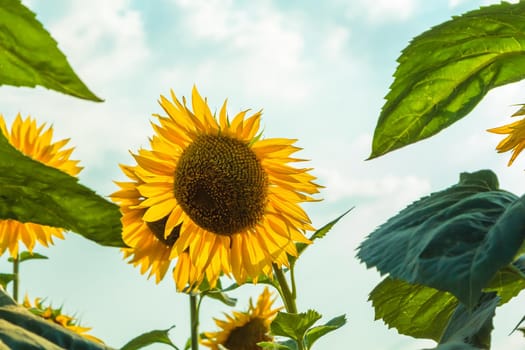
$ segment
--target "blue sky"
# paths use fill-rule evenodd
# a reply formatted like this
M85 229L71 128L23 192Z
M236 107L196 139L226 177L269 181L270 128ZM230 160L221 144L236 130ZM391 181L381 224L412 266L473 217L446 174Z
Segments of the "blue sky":
M147 139L152 133L149 123L151 114L161 112L157 98L173 89L178 96L189 96L195 83L214 110L228 97L230 115L247 108L262 109L265 136L296 138L324 188L320 195L324 200L306 207L317 228L352 206L357 207L327 236L308 249L298 263L299 309L313 308L324 314L324 321L346 312L349 324L318 342L317 349L342 349L407 350L433 346L433 342L403 337L374 319L374 310L366 298L381 276L374 270L368 270L355 259L355 248L372 230L415 199L456 183L460 172L491 168L499 175L501 187L521 195L525 190L524 157L509 168L505 165L510 155L498 155L494 149L500 138L484 130L507 123L516 103L524 103L523 82L493 90L470 115L437 136L371 161L365 161L370 151L372 134L401 50L419 33L450 18L493 1L446 0L436 1L409 0L243 1L211 0L108 1L100 0L85 2L24 0L53 35L81 78L105 102L99 104L76 99L49 90L3 87L0 96L1 111L9 123L19 112L54 125L57 138L69 137L76 148L74 155L85 166L79 180L105 196L117 189L112 181L124 178L116 164L132 164L128 151L147 146ZM157 285L126 263L116 249L101 247L72 233L49 249L36 250L50 257L50 261L25 263L22 267L22 294L44 297L80 317L84 324L94 327L92 333L117 348L138 333L177 325L170 335L181 347L189 334L187 297L176 293L169 278ZM506 336L523 314L523 294L496 312L494 349L523 349L523 338L518 334ZM209 299L201 316L201 330L216 330L211 319L230 309ZM262 287L250 285L233 294L244 309L250 295L255 297ZM2 260L0 268L5 271L10 267Z

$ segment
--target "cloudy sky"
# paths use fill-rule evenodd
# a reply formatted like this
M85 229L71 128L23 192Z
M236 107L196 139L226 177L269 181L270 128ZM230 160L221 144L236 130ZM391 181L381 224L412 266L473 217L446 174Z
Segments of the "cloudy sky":
M501 186L517 194L525 193L525 157L517 160L511 169L506 166L509 155L499 155L493 150L500 138L484 130L509 122L509 117L525 99L523 82L493 90L469 116L435 137L370 161L365 161L370 151L372 134L399 55L410 39L428 28L481 5L498 1L450 0L431 1L415 0L346 0L230 1L226 0L88 1L33 0L24 2L57 40L78 74L105 103L88 102L40 88L34 89L1 87L0 99L1 110L9 124L18 112L54 125L57 138L69 137L84 168L79 181L106 196L117 188L111 181L123 179L117 163L132 164L128 151L148 146L150 114L162 112L156 100L173 89L178 96L189 96L194 83L215 110L228 98L230 115L247 108L264 109L263 124L266 137L298 138L302 157L310 159L319 183L326 187L321 194L323 201L306 207L318 228L352 206L356 207L327 237L308 249L298 264L299 310L313 308L324 314L324 321L346 312L349 324L318 342L318 349L342 349L407 350L433 346L433 342L403 337L374 319L373 308L366 298L380 278L376 270L368 270L355 259L355 249L368 233L415 199L456 183L460 172L491 168L498 174ZM92 333L117 348L139 333L177 325L170 335L180 347L189 335L187 297L176 293L169 278L157 285L122 260L119 250L99 246L74 234L67 234L67 239L39 252L49 256L50 261L25 263L22 267L22 295L41 296L79 316L84 324L94 327ZM498 310L495 322L494 349L523 349L524 339L518 334L506 336L523 315L524 295ZM215 330L211 317L220 317L228 308L212 300L205 301L200 330ZM232 294L239 299L239 308L246 308L248 297L258 295L260 286L249 286ZM0 268L5 271L10 267L2 260Z

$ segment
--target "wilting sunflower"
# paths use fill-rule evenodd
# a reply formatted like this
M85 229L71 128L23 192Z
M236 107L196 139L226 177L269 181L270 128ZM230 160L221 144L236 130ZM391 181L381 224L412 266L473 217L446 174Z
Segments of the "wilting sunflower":
M221 320L215 319L216 325L222 329L216 332L208 332L204 333L207 339L201 341L202 344L209 347L214 350L219 350L219 345L229 350L257 350L262 349L256 344L263 341L272 341L273 339L269 334L271 323L277 313L282 307L274 309L271 308L275 299L271 300L271 294L266 287L263 292L259 297L256 305L254 306L251 299L248 312L238 312L234 311L232 315L225 314L227 320Z
M508 134L496 147L498 153L501 153L513 150L512 155L508 163L508 166L513 165L512 164L516 158L525 147L525 118L513 123L496 128L488 129L488 131L493 133L500 134Z
M298 204L314 200L310 195L317 193L319 188L308 168L295 168L289 164L303 160L291 157L299 148L293 145L296 140L277 138L263 139L259 133L261 111L247 117L248 111L242 111L230 120L227 115L225 101L217 117L212 112L195 87L192 92L191 110L183 97L182 104L172 92L170 101L162 95L159 101L167 116L154 115L159 123L152 123L155 134L150 140L151 149L141 149L134 155L137 166L121 166L125 174L132 182L117 182L121 189L110 196L121 206L124 242L130 247L125 253L132 263L141 267L141 272L155 275L158 281L163 277L173 259L177 260L174 273L177 289L194 288L206 277L213 288L221 272L233 276L240 284L248 279L256 280L261 274L271 275L273 262L279 266L288 265L288 255L297 256L295 242L310 243L303 233L313 229L308 216Z
M46 128L45 124L38 126L35 120L30 117L23 119L19 115L15 118L10 131L7 128L3 116L0 114L0 129L11 145L27 156L46 165L56 168L70 175L75 176L79 173L82 168L78 166L78 161L69 159L74 148L63 149L69 141L68 139L52 142L53 132L53 127ZM53 237L59 238L63 239L63 229L31 223L23 223L13 220L0 220L0 255L8 249L12 257L16 257L19 251L19 242L22 242L31 253L37 241L45 246L53 243Z
M63 314L61 308L55 309L50 306L52 305L44 306L42 299L38 298L35 299L34 304L31 303L27 295L24 298L23 306L35 315L40 317L48 321L59 325L75 333L76 333L89 340L103 344L103 341L98 338L86 333L92 328L80 326L77 320L73 317Z

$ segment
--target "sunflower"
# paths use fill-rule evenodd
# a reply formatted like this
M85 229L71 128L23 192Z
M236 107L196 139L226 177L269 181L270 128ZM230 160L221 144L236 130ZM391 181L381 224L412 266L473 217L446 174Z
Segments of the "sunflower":
M510 166L525 147L525 118L513 123L499 127L495 128L489 129L487 131L498 134L508 134L496 147L498 153L501 153L513 150L512 155L507 165Z
M56 168L70 175L75 176L79 173L82 168L78 166L78 161L69 159L74 148L63 149L70 139L68 139L52 142L53 132L53 127L46 128L45 124L38 126L35 120L29 117L22 119L19 113L13 123L10 132L7 128L3 116L0 114L0 129L3 134L11 145L27 156L48 166ZM46 247L53 242L53 237L59 238L63 239L63 229L31 223L23 223L10 219L8 220L0 220L0 256L8 249L12 257L17 257L19 250L19 242L22 242L31 253L37 241Z
M249 279L256 281L259 275L272 275L272 263L288 266L288 255L297 256L295 242L310 243L304 234L314 229L308 216L298 204L314 200L311 196L319 191L319 185L315 184L309 168L295 168L289 164L304 160L290 157L300 148L293 145L297 140L278 138L262 139L259 133L261 111L247 117L248 111L242 111L230 120L227 115L225 101L217 117L211 112L206 102L194 87L192 93L192 108L187 107L185 98L180 102L172 91L170 101L162 95L159 102L168 116L154 115L159 123L151 123L155 133L150 140L151 149L141 149L134 155L136 166L120 166L131 182L116 182L120 189L110 197L121 206L124 242L130 247L124 251L132 264L140 266L142 274L156 275L157 282L162 279L172 260L176 260L174 275L177 289L194 288L206 277L212 288L222 272L233 277L241 284Z
M98 338L86 333L92 328L80 326L77 320L73 317L63 314L61 308L55 309L50 306L44 306L41 298L36 298L33 305L26 294L22 305L32 313L35 315L55 324L59 325L89 340L103 344L103 341Z
M257 350L262 349L256 344L263 341L272 341L273 339L269 334L271 323L277 313L282 307L271 309L275 299L271 300L271 294L266 287L263 292L259 297L256 305L254 307L251 298L248 312L238 312L234 311L232 316L225 314L227 320L222 320L214 319L216 325L222 329L216 332L205 332L204 334L207 339L204 339L200 342L213 350L219 350L219 345L229 350Z

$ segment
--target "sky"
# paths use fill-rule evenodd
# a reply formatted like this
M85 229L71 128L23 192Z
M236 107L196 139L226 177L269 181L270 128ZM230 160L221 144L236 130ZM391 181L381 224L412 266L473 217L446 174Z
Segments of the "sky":
M172 90L179 96L190 96L194 84L208 100L212 110L218 110L227 97L230 116L243 109L263 110L264 136L297 138L301 158L308 158L320 185L325 186L319 196L323 201L305 206L315 226L320 227L355 205L354 209L324 238L308 248L297 264L298 308L303 311L312 308L322 313L324 322L345 312L348 324L318 341L316 349L339 349L408 350L434 347L434 342L404 337L374 318L373 306L367 301L368 294L381 279L377 270L368 269L355 258L357 245L374 229L416 199L456 183L460 172L491 168L498 175L501 187L520 195L525 192L525 157L517 160L511 168L506 166L510 154L497 154L494 149L501 137L487 133L486 129L508 123L517 103L524 103L524 83L516 83L495 89L465 118L434 137L366 162L375 125L401 51L414 36L454 16L495 1L453 0L428 1L418 0L324 0L255 1L211 0L106 1L24 0L54 37L80 77L105 103L88 102L41 88L0 87L0 109L9 125L18 112L54 126L56 139L71 138L70 144L75 146L74 158L81 160L80 182L105 197L117 189L112 181L125 179L117 164L134 164L129 153L149 144L151 114L162 112L157 100ZM157 285L124 261L118 249L102 247L72 232L49 248L36 248L50 260L25 262L21 268L21 294L43 297L79 317L83 324L94 328L91 333L117 348L138 334L175 325L169 336L181 347L189 335L189 307L186 295L176 293L169 277ZM523 349L524 339L519 333L507 336L523 315L524 293L496 311L493 349ZM213 300L204 301L200 331L215 331L214 318L231 309ZM263 287L248 285L231 294L238 299L238 308L246 309L249 296L256 298ZM2 259L0 270L8 271L10 266ZM149 349L168 349L158 344Z

